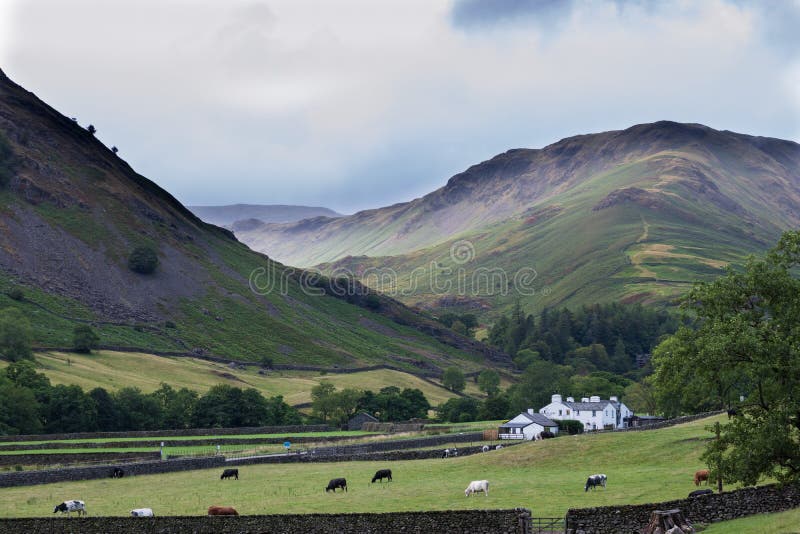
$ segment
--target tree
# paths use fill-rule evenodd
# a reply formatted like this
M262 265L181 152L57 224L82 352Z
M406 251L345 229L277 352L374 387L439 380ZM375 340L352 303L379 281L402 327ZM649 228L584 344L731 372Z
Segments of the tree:
M333 394L333 418L340 426L346 424L349 418L353 416L357 411L359 405L359 401L364 393L360 390L351 388L347 388Z
M96 132L97 131L95 127L91 124L89 124L87 128L87 131L92 135L94 135Z
M334 396L336 388L332 383L323 379L320 383L312 387L311 393L312 401L312 411L314 415L323 422L326 422L335 409L335 400Z
M780 481L800 481L800 339L800 231L784 233L777 245L762 259L750 258L741 272L731 271L713 282L697 284L682 303L699 318L697 329L683 328L659 345L654 355L656 395L671 410L693 406L699 401L719 408L737 405L740 394L744 399L737 408L739 414L721 427L720 439L711 441L704 455L709 465L729 483L755 484L761 477L773 477ZM694 389L708 392L705 398Z
M469 397L459 397L450 399L436 409L440 419L450 422L468 422L477 420L479 404L476 399Z
M17 308L8 308L0 311L0 358L13 362L25 359L32 358L31 343L31 331L30 326L27 320Z
M487 396L491 397L495 396L499 392L500 378L499 374L496 371L487 369L481 372L478 376L478 385L479 389L487 394Z
M444 386L452 391L459 392L463 391L466 384L463 372L457 367L448 367L444 372L442 382Z
M139 246L134 249L129 256L128 263L129 269L137 273L144 274L152 274L156 269L159 262L157 254L155 250L148 246Z
M96 348L100 339L99 337L89 325L80 325L75 327L73 334L73 351L81 353L90 353L92 349Z
M42 426L39 414L39 404L32 390L26 387L22 387L5 377L0 376L0 434L33 434L41 432Z

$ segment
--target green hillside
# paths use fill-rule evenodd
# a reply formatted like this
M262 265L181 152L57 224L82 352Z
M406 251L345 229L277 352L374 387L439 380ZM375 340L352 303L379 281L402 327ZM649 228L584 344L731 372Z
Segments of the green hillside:
M31 326L36 347L70 347L74 326L88 323L99 333L101 346L200 354L254 361L270 358L274 363L301 363L343 367L385 362L404 368L437 370L455 364L471 370L487 365L487 355L503 366L504 356L450 332L443 332L432 321L388 299L369 296L354 286L337 294L322 280L306 277L303 272L280 264L238 242L230 232L202 222L163 189L141 176L79 124L54 110L0 73L0 308L19 308ZM135 272L129 263L133 250L142 247L152 250L159 260L154 273Z

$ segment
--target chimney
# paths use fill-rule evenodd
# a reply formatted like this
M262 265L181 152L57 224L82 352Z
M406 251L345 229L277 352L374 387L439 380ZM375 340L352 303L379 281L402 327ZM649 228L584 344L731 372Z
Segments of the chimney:
M618 397L616 396L611 396L609 401L618 402Z
M574 398L572 397L567 397L567 402L574 402Z
M551 398L551 402L554 403L560 403L562 400L562 396L559 394L553 394Z
M600 402L600 397L598 396L591 396L590 398L590 402Z
M581 402L587 403L589 402L589 398L585 397L582 397L581 400Z
M527 413L530 415L535 415L535 412L533 408L529 408L528 410L527 408Z

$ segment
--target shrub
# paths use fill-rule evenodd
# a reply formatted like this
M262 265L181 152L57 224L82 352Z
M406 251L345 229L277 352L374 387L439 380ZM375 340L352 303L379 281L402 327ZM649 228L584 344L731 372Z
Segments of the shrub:
M569 435L582 434L584 430L584 425L580 421L574 420L562 420L558 421L559 429L559 434L563 434L565 433Z
M96 348L99 342L99 337L89 325L80 325L75 327L73 337L73 351L81 353L90 353L93 348Z
M32 358L31 343L31 331L30 324L19 310L12 308L8 308L0 311L0 358L13 362L28 358Z
M167 320L164 324L165 328L173 329L176 328L176 324L172 321L171 320Z
M366 307L373 310L381 309L381 303L379 297L376 295L371 293L366 296L365 303Z
M159 261L156 251L150 247L146 246L140 246L135 248L129 256L128 263L130 270L142 274L151 274L156 270Z
M13 287L6 292L6 295L13 300L20 301L24 300L24 294L21 288L17 287Z

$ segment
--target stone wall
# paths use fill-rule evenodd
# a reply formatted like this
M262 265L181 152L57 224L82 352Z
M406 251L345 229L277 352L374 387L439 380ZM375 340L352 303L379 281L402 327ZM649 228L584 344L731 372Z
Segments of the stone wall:
M800 485L768 485L759 487L745 488L720 494L713 494L691 499L685 499L649 504L576 509L569 509L566 518L566 530L567 534L632 533L637 533L647 525L651 512L657 510L680 509L692 523L708 523L729 520L755 514L783 511L800 506Z
M102 462L106 464L117 462L124 462L154 460L160 459L160 452L126 452L55 454L26 454L0 455L0 466L45 466L92 463Z
M287 425L283 426L248 427L236 428L188 429L149 431L107 432L93 432L56 434L0 436L0 442L33 441L67 440L78 439L127 438L151 437L155 439L162 437L233 435L268 434L290 434L314 432L323 432L333 430L329 425Z
M142 518L120 517L96 517L74 518L58 517L14 519L0 519L0 532L24 532L28 534L59 534L63 533L104 534L111 532L118 534L136 533L169 534L195 533L200 534L217 534L223 532L250 533L279 532L287 534L325 533L338 534L349 533L380 534L391 532L438 534L527 534L531 530L525 526L529 511L522 509L510 510L486 510L423 512L405 512L370 514L337 514L269 515L226 517L195 516Z
M0 487L26 486L30 485L45 484L67 481L75 481L105 478L110 478L113 465L72 467L57 469L30 471L12 472L0 474ZM181 459L165 461L154 461L120 464L126 476L131 476L220 467L225 464L225 459L221 456L214 457Z

